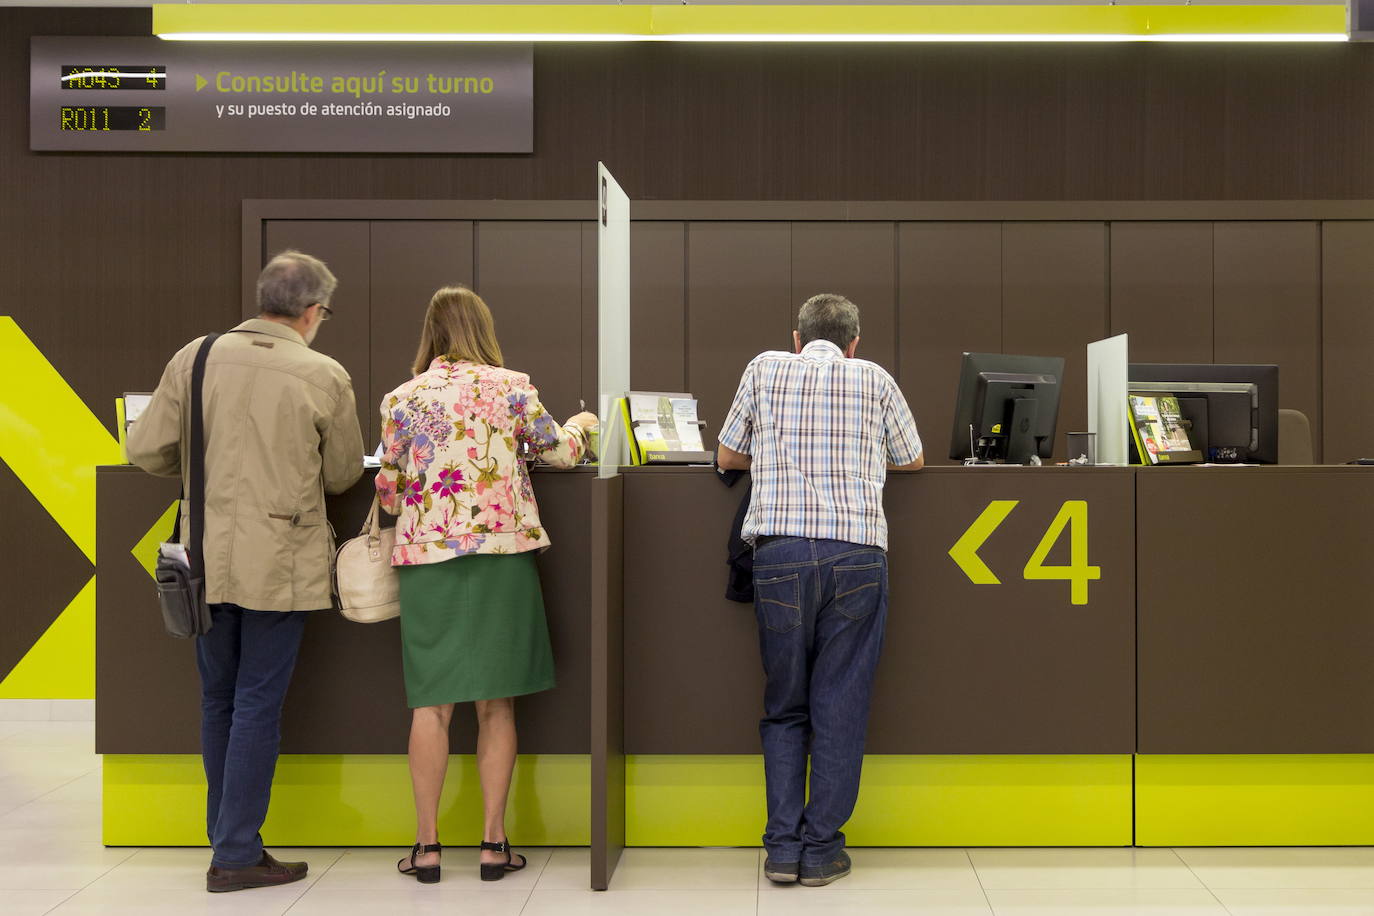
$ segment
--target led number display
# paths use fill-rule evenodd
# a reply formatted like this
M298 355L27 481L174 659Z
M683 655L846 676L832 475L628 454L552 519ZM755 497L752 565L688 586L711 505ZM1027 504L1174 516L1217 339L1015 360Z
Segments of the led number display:
M167 83L167 67L162 65L61 65L61 88L65 90L165 90Z
M160 131L165 129L165 108L149 106L63 106L60 110L60 131Z

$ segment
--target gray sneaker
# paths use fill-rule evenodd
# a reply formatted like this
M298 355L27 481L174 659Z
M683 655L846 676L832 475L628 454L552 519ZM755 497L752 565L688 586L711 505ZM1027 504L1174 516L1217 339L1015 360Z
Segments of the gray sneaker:
M800 870L800 884L809 887L817 887L826 885L850 874L851 870L851 860L847 853L841 850L833 861L820 865L815 866L803 865Z
M793 884L798 881L799 871L799 862L782 863L776 862L767 856L764 865L764 875L771 882L777 884Z

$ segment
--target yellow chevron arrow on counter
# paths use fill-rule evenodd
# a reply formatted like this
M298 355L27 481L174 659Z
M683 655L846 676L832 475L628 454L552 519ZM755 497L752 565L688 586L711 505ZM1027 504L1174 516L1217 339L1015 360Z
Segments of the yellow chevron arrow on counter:
M993 500L948 551L949 555L975 585L995 585L1001 582L977 554L978 550L1018 504L1019 500Z
M93 565L96 559L96 465L121 462L119 444L10 316L0 316L0 457ZM94 694L94 580L93 576L0 685L0 698L91 698Z

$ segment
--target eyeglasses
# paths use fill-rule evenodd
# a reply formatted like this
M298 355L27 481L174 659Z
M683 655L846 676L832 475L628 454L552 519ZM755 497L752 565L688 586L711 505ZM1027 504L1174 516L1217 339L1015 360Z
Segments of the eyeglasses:
M323 313L320 321L327 321L332 317L333 309L327 305L321 303L317 303L322 311Z

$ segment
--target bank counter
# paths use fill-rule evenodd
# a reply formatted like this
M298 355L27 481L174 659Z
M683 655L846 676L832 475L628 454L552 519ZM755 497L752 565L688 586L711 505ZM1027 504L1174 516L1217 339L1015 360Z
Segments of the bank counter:
M847 833L853 845L1278 845L1374 843L1374 539L1374 471L1357 467L1171 468L941 468L891 474L888 485L890 597L887 633L872 709L862 794ZM645 468L601 481L590 470L533 472L535 488L554 546L539 559L558 672L557 689L517 701L521 748L508 825L514 843L592 846L606 881L620 845L758 845L765 816L758 739L762 679L752 607L724 600L726 539L743 488L727 489L707 468ZM177 483L112 466L98 471L97 750L105 759L105 842L114 845L203 845L203 783L198 756L198 691L192 645L163 635L148 569L169 528ZM408 845L413 811L404 756L407 728L397 622L359 626L328 610L310 620L286 707L281 762L265 837L275 845ZM481 801L472 758L475 728L470 709L455 716L452 768L439 831L450 843L478 837ZM357 531L372 493L371 472L351 492L330 500L328 516L342 539Z

